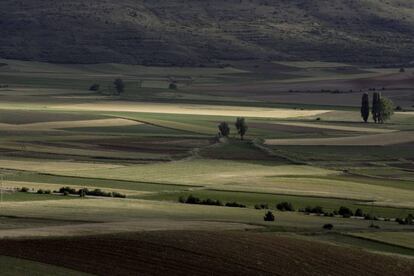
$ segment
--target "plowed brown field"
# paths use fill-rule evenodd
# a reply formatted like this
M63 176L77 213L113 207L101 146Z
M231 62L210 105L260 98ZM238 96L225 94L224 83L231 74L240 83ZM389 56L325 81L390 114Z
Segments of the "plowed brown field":
M102 275L319 275L356 275L360 276L371 275L414 275L414 261L410 259L373 254L368 252L297 239L282 237L270 233L179 231L160 231L123 235L67 238L14 240L0 240L0 254L43 262L86 272Z

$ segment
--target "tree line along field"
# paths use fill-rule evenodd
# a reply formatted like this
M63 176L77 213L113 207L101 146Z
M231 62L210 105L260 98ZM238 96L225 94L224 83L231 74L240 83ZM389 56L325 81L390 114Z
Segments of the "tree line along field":
M212 237L224 231L232 243L238 238L240 230L251 232L271 232L269 239L285 239L289 246L296 246L313 233L311 246L324 249L327 243L333 243L339 254L352 254L345 247L409 256L414 254L412 248L401 247L401 241L392 235L411 239L412 225L398 223L395 219L405 219L414 213L414 158L412 132L414 128L414 115L406 103L386 124L362 123L358 105L349 105L338 98L334 105L302 102L292 104L253 98L249 91L240 91L236 98L233 89L241 85L244 76L253 78L248 87L273 87L277 93L290 93L288 87L308 77L314 88L337 84L339 88L350 83L368 82L366 73L355 72L337 80L321 69L344 65L319 63L282 64L299 68L294 78L284 79L278 75L258 80L259 73L245 67L220 69L144 68L117 64L81 66L50 65L40 63L5 61L11 65L0 67L0 82L8 85L0 90L0 164L3 192L0 208L0 244L14 246L7 238L13 238L17 245L22 236L35 244L38 237L45 238L52 253L54 241L73 237L74 244L86 234L101 243L101 234L112 235L122 231L127 239L142 239L140 231L162 231L151 238L160 239L159 246L167 246L162 236L165 230L174 230L187 239L187 231L202 230L212 232ZM57 260L45 255L33 256L29 245L27 253L3 250L0 254L91 273L98 273L87 264L73 265L78 259ZM91 84L110 85L116 77L125 80L125 92L119 96L88 90ZM178 88L161 87L157 89L133 86L141 81L150 79L169 83L174 75L183 79L193 79L192 85L177 82ZM248 127L245 139L241 141L234 124L238 117L244 117ZM385 82L391 73L398 76L398 69L371 73L372 82ZM81 198L77 192L86 188L90 191L100 190L102 194L122 194L127 198L87 195ZM180 198L195 197L202 202L221 202L223 206L180 203ZM228 139L218 139L218 125L223 121L231 127ZM341 207L349 208L355 215L360 208L364 217L344 218L337 213ZM343 97L360 97L364 91L349 93L318 92L312 97L320 99L320 93ZM285 202L292 204L294 211L279 211L276 205ZM21 267L31 267L40 273L44 268L37 263L28 262ZM263 216L269 209L275 216L275 222L265 222ZM323 209L324 216L306 212L317 207ZM76 194L58 192L63 187L75 188ZM412 269L412 261L400 258L408 270ZM388 80L389 84L399 91L394 80ZM363 252L367 258L378 258L368 252ZM402 84L408 92L411 83ZM338 141L332 144L325 143L326 139ZM333 230L322 229L331 223ZM96 254L108 254L98 248ZM266 235L258 234L258 239L265 239ZM284 70L278 65L271 70ZM67 248L75 248L70 240ZM57 81L48 81L61 74ZM375 275L375 269L365 275ZM198 254L198 249L189 254Z

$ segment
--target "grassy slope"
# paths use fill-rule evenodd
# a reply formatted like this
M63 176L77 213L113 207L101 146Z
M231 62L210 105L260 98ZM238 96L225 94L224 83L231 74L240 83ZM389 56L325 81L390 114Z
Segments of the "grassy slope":
M366 62L407 62L414 57L410 48L414 21L412 4L398 0L384 1L313 1L309 3L297 0L293 1L254 1L244 2L242 6L238 1L198 1L191 4L179 1L171 1L167 4L159 2L131 2L126 0L111 2L82 1L77 0L70 3L51 1L34 1L24 5L14 1L3 1L0 6L1 16L5 23L0 34L2 46L0 56L12 58L44 60L59 62L95 63L100 62L135 62L149 64L185 64L198 65L214 59L229 60L277 58L282 59L293 58L319 60ZM42 43L44 36L53 38L49 44ZM28 45L20 41L21 36L27 37ZM74 39L67 40L68 35ZM105 39L100 35L105 33Z

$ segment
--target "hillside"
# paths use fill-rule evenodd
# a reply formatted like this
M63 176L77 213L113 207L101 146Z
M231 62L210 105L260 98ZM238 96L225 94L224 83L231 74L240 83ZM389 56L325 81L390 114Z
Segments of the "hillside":
M126 0L73 0L69 1L35 0L30 1L4 0L0 2L0 57L5 58L56 62L61 63L90 63L113 62L161 65L197 65L213 63L227 63L233 60L317 60L383 64L396 63L407 63L414 60L414 5L413 1L395 0L232 0L225 1L209 0L182 1L178 0L160 1Z

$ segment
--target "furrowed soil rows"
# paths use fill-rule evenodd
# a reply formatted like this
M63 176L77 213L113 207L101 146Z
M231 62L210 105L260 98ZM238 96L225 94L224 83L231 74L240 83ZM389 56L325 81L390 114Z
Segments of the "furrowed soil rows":
M224 275L382 275L414 275L414 262L410 259L378 255L362 251L296 239L277 236L267 233L160 231L126 235L51 239L0 240L0 254L48 263L95 274L118 275Z

